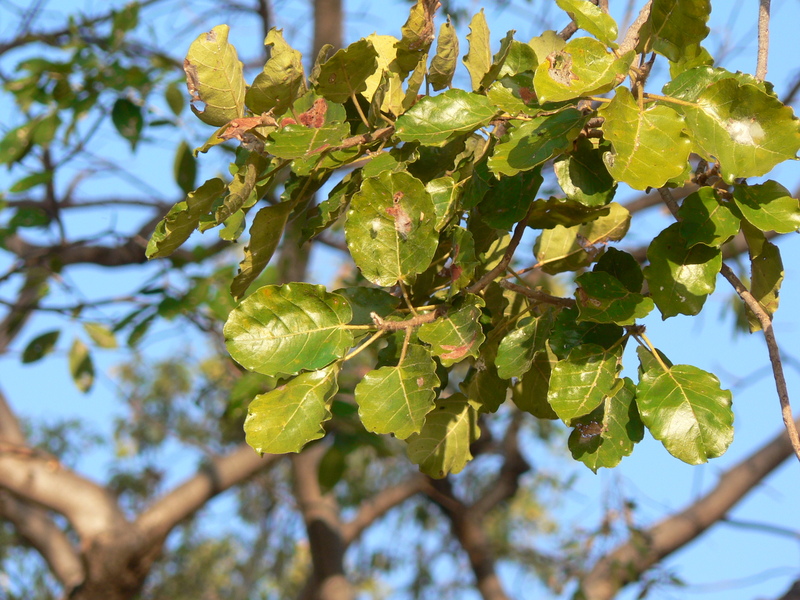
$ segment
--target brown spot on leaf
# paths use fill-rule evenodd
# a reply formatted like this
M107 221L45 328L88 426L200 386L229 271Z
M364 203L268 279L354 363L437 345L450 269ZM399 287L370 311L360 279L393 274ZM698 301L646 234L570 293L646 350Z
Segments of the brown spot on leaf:
M199 80L197 73L196 66L187 59L184 59L184 72L186 73L188 90L191 96L191 102L202 100L198 94Z
M404 196L404 192L400 191L396 192L395 192L392 199L395 204L397 204Z
M576 424L575 429L579 432L582 442L587 442L599 435L603 434L604 428L600 423L594 421L587 423L580 423Z
M273 117L267 113L261 115L252 117L243 117L235 119L229 122L226 129L218 136L222 139L228 140L234 138L243 141L246 133L255 128L261 126L274 126L278 124Z
M475 342L477 333L470 341L462 345L441 345L442 349L446 351L446 353L440 355L441 359L452 360L459 360L468 354Z
M299 122L299 123L307 127L318 129L322 127L325 123L325 116L327 112L328 105L324 98L318 98L310 109L296 116Z
M390 215L394 220L395 230L399 233L403 240L405 240L411 231L412 227L412 222L411 218L402 206L398 204L394 206L386 208L386 213Z
M422 387L424 384L424 378L421 376L417 378L416 382L418 387Z
M552 52L546 59L549 65L548 73L554 81L563 86L570 87L573 80L579 79L572 71L573 64L571 55L567 52Z
M287 125L293 124L297 124L296 120L290 117L284 117L280 122L280 126L283 127Z
M528 104L533 101L536 101L537 97L535 93L531 88L525 87L520 87L519 90L520 97L524 103Z

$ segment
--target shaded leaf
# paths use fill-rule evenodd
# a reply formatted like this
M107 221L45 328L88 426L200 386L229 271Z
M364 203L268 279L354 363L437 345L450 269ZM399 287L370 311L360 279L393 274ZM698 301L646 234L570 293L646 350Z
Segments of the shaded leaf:
M605 324L577 321L579 311L575 308L562 309L556 317L550 336L549 343L550 348L560 360L565 359L573 348L586 344L593 344L608 349L619 343L624 333L623 327L613 324Z
M553 367L548 395L548 402L558 416L568 425L572 419L588 414L600 405L615 384L620 355L620 351L609 351L596 344L584 344L571 349L566 359L561 360Z
M377 53L371 42L366 39L362 39L338 51L320 66L320 70L314 90L320 95L333 102L343 104L351 95L366 90L366 79L377 70Z
M520 378L530 370L536 353L545 350L545 344L551 332L555 316L554 311L548 310L539 316L523 319L517 327L502 339L499 345L495 362L500 378L507 379L514 377Z
M609 172L614 179L625 182L635 189L643 190L649 187L661 187L670 179L678 175L684 170L691 148L691 139L684 133L685 123L681 115L670 107L661 105L652 106L642 111L628 88L618 88L612 101L598 112L606 119L603 127L604 137L612 143L613 151L604 154L604 161Z
M653 300L635 292L631 292L618 280L609 273L598 271L581 274L576 280L578 287L575 292L575 296L579 313L578 320L602 323L614 323L618 325L633 325L637 319L643 318L653 310L654 306Z
M156 227L147 247L146 254L148 258L158 258L168 256L183 244L199 224L200 219L209 213L216 200L219 199L226 187L225 183L219 178L214 178L207 181L195 191L188 194L187 199L175 205Z
M435 92L450 86L456 69L459 51L459 44L456 32L450 21L449 15L447 21L440 26L437 42L436 53L431 62L427 77L427 79Z
M610 241L619 241L627 233L630 222L630 213L619 204L612 202L609 206L609 213L587 223L570 227L557 226L542 232L534 246L534 252L538 260L537 265L546 272L552 274L565 271L573 271L581 267L587 266L596 260L602 251L602 245Z
M416 69L419 62L424 61L434 37L433 17L436 10L439 5L438 0L417 0L415 4L411 9L407 21L401 28L401 39L395 44L397 51L397 64L402 78L409 72Z
M294 206L294 202L282 202L275 205L267 206L260 209L253 220L250 230L250 240L244 251L244 257L239 266L239 272L233 280L231 286L231 293L235 299L240 299L268 264L280 241L288 218Z
M625 252L612 247L609 247L597 263L593 266L593 272L602 272L610 274L622 283L629 291L637 293L641 292L644 279L641 267L636 259L631 255Z
M345 225L347 244L355 262L367 279L380 286L390 286L413 275L424 272L432 260L438 244L434 228L436 217L432 201L422 182L404 172L399 173L385 172L375 177L364 180L360 191L353 196Z
M339 358L353 345L353 335L345 326L352 320L352 312L346 300L337 294L328 293L323 287L302 283L270 285L259 288L242 301L230 314L223 330L228 350L234 359L246 368L266 375L295 374L304 369L309 370L322 368Z
M773 315L777 311L779 304L779 292L784 276L784 269L779 248L768 241L762 232L750 226L745 223L742 228L748 246L751 265L751 282L750 289L751 293L769 315ZM761 330L761 324L754 314L747 307L746 312L751 332Z
M324 436L323 423L331 418L330 402L338 390L337 379L338 365L332 365L327 368L301 374L286 383L267 393L258 395L250 403L244 425L244 429L247 443L260 454L268 453L277 454L292 452L300 452L307 443Z
M457 185L453 178L449 176L437 178L432 180L425 185L427 191L430 195L436 215L436 219L435 230L440 231L448 223L455 213L457 202L463 190L463 186Z
M248 107L255 113L264 113L270 111L276 115L283 114L306 89L305 76L302 63L302 54L290 46L283 37L281 29L272 28L268 33L264 42L265 46L271 48L270 57L265 64L262 71L254 79L245 96L245 101Z
M496 174L514 175L518 172L531 169L541 164L570 147L584 126L586 117L579 111L572 108L567 108L553 115L538 117L520 124L514 121L515 127L495 146L494 151L488 162L491 171Z
M548 396L552 369L558 361L557 355L545 344L545 349L534 354L530 369L523 375L521 379L512 389L512 400L519 409L541 419L558 419L558 416L548 402Z
M374 323L370 315L374 312L381 317L385 317L395 310L400 303L400 299L381 289L358 286L338 289L334 293L343 296L350 305L353 315L350 325L370 325Z
M418 141L426 145L443 146L453 133L471 132L489 123L498 111L487 97L457 89L452 89L436 96L425 96L420 101L398 118L396 134L401 141Z
M691 247L697 244L703 244L717 248L739 232L740 221L727 204L720 202L718 194L714 188L705 186L685 198L678 212L681 219L680 233L686 242L687 247Z
M177 149L173 165L174 178L177 184L185 194L191 193L195 188L196 184L197 164L193 154L188 144L183 139Z
M718 249L699 244L689 247L681 236L679 223L674 223L658 235L650 244L646 255L650 264L644 268L644 275L648 282L651 295L662 314L663 319L680 314L694 315L699 313L707 297L715 288L716 276L722 266L722 256Z
M611 468L617 466L623 457L628 456L632 453L634 444L643 438L644 428L634 399L636 388L632 380L626 377L616 383L601 405L590 414L573 420L571 424L574 428L568 439L568 445L573 456L595 472L601 467Z
M175 116L180 116L185 106L184 93L181 89L180 82L174 81L168 85L165 91L165 99L170 109Z
M679 60L687 55L687 50L707 37L709 30L707 23L711 9L711 4L709 0L654 0L651 8L649 17L640 31L640 47L653 50L665 56L674 62Z
M316 127L310 127L299 124L289 124L270 134L269 140L265 146L265 150L274 156L284 159L295 159L321 153L329 147L339 146L350 134L350 126L346 123L331 123Z
M419 434L413 434L407 439L408 446L407 451L409 459L420 467L422 472L436 479L442 478L449 474L459 473L472 458L469 446L481 436L477 420L477 411L472 408L463 394L453 394L451 397L438 399L433 410L429 413Z
M503 177L493 183L478 207L482 219L491 227L505 231L509 231L514 225L525 217L543 182L541 168L537 167L529 171L523 172L511 177Z
M239 61L235 48L228 42L229 26L220 24L208 32L200 35L190 46L184 65L188 89L191 96L191 110L204 123L218 127L244 115L246 85L243 75L243 64Z
M60 330L53 330L39 335L32 339L25 348L22 353L21 360L22 364L27 364L35 362L41 359L52 352L60 336Z
M713 375L691 365L675 365L665 372L660 368L647 370L637 386L637 401L642 420L655 438L659 440L672 455L689 464L700 464L723 454L733 439L733 413L731 409L731 393L720 388L719 380Z
M435 388L439 385L439 380L435 373L435 363L427 349L417 344L410 344L401 363L396 366L388 366L368 372L355 388L355 399L359 406L359 414L366 429L378 433L391 433L402 440L414 433L419 433L425 421L425 416L433 409L436 396Z
M126 98L118 98L112 109L111 115L113 124L121 136L130 142L132 149L135 149L140 137L144 124L141 107L130 100Z
M557 157L553 164L554 169L559 185L568 199L573 200L590 207L604 206L612 200L615 194L617 184L609 173L603 160L603 152L607 147L595 148L588 138L578 138L573 151Z

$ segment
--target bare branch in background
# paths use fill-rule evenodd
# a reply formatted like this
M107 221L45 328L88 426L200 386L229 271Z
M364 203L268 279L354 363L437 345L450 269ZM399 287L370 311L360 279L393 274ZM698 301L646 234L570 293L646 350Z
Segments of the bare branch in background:
M766 78L768 66L770 9L771 0L759 0L758 33L758 44L757 65L755 74L756 78L763 81Z

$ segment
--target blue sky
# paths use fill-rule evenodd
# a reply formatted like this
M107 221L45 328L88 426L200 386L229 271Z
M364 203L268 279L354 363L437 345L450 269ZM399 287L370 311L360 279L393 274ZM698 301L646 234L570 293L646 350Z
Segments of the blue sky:
M771 377L763 372L769 361L761 336L734 335L729 305L732 292L722 278L700 318L676 317L663 323L657 313L645 319L649 338L676 363L694 364L718 375L724 387L734 390L736 438L726 455L698 468L685 465L670 456L649 434L619 468L594 475L579 464L568 467L578 475L577 493L565 499L561 520L596 521L608 506L630 496L637 500L636 523L644 526L691 501L714 485L719 473L754 450L782 428L778 403ZM651 596L658 599L695 597L710 600L747 600L779 596L800 573L800 545L796 539L720 525L666 561L666 567L692 586L684 590L664 589ZM17 411L32 418L74 416L91 421L97 429L110 434L111 417L120 411L110 372L125 355L101 351L95 354L100 381L86 397L76 391L68 375L63 353L31 366L21 366L14 354L0 359L0 382ZM711 23L713 34L707 45L713 56L725 55L723 66L731 70L755 70L755 16L758 2L740 3L716 1ZM789 460L731 513L736 519L769 523L800 532L800 517L795 499L800 495L797 461ZM774 3L769 78L782 94L799 67L796 57L796 25L800 20L800 2ZM788 235L779 242L787 272L775 328L785 353L800 359L800 349L795 341L800 329L800 266L791 259L800 255L797 235ZM508 29L517 28L517 39L526 40L541 32L539 21L559 29L568 21L549 0L524 3L519 0L510 8L486 10L495 45ZM111 135L94 153L118 156L132 173L145 174L147 181L158 182L164 199L177 196L171 173L173 139L162 140L154 150L134 155ZM346 36L349 42L373 32L396 33L406 14L407 5L398 1L377 3L347 2ZM87 297L105 297L138 287L156 265L117 270L82 267L73 270L72 279ZM309 3L275 2L276 23L298 49L310 46ZM145 342L150 356L164 356L193 342L176 324L166 324ZM638 216L622 247L633 247L670 223L658 207ZM233 21L231 39L244 57L256 54L261 41L261 32L241 20ZM47 314L32 320L14 347L20 351L33 336L64 322ZM313 257L312 276L325 284L339 255L324 250ZM769 176L796 190L800 175L797 162L783 165ZM68 225L73 232L96 231L105 213L83 214ZM168 459L177 465L173 477L180 477L190 469L198 455L176 449ZM106 454L87 455L80 466L100 478L111 462ZM184 47L197 35L218 23L206 17L169 44ZM795 363L787 365L789 388L800 407L800 380ZM563 459L535 456L538 469L564 469ZM157 10L152 15L155 32L165 31L171 16ZM49 4L63 11L74 4L103 10L108 2L76 2ZM121 209L114 217L117 223L137 227L135 214ZM613 14L622 21L626 2L611 0ZM507 579L512 593L519 574L510 572ZM199 143L195 128L187 128L191 143ZM204 5L186 4L186 16ZM458 30L463 50L466 46L464 25ZM10 181L5 172L0 172L0 189ZM465 3L470 11L480 9L481 2ZM219 169L219 164L207 159L207 170ZM0 38L9 36L8 27L0 25ZM65 350L71 336L63 335L60 347ZM10 298L13 291L0 287L3 298ZM0 6L0 24L9 22ZM635 358L626 354L626 364L636 365ZM88 193L103 193L101 188L86 188ZM616 200L623 201L627 194L621 190ZM77 333L78 324L65 327ZM635 598L633 591L622 598Z

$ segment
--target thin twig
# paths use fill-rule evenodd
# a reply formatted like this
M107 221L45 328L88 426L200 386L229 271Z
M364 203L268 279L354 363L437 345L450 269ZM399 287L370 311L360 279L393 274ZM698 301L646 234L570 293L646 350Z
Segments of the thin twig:
M758 48L756 73L755 75L757 79L762 81L766 78L768 61L769 41L770 0L760 0L759 5L758 32Z
M756 317L760 323L767 346L775 383L780 403L783 420L793 449L796 456L800 461L800 436L793 418L787 386L783 370L780 352L773 329L771 317L759 302L743 284L729 266L723 263L721 270L722 276L729 282L746 305Z
M482 290L487 286L508 267L527 227L528 220L532 209L530 209L524 218L517 224L504 256L501 260L495 267L467 289L467 292L475 294Z
M506 280L502 280L499 284L501 287L520 294L538 303L544 303L567 308L573 308L577 302L573 299L554 296L539 290L535 290L527 287L512 283Z
M676 220L680 220L678 216L679 207L676 201L672 195L670 190L666 187L658 188L658 192L665 204L676 219Z

